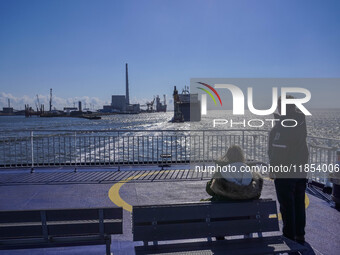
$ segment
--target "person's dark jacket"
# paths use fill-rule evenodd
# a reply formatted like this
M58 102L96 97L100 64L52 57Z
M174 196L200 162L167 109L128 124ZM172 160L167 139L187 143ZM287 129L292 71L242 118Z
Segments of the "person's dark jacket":
M287 113L286 117L275 114L275 119L279 119L274 126L270 132L269 139L268 149L268 153L270 165L275 166L279 166L281 165L291 167L291 171L289 176L285 173L275 173L275 177L293 177L302 178L306 177L306 172L300 173L300 165L308 164L308 149L306 139L307 135L305 115L301 112L295 110ZM281 121L285 119L294 119L298 124L294 127L286 127L281 124ZM295 125L294 121L288 121L288 120L284 122L284 125L288 126ZM297 173L293 172L294 165Z

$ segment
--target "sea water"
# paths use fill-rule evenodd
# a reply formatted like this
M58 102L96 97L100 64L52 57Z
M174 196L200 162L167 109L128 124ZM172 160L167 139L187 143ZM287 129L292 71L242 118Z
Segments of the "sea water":
M201 122L172 123L173 112L161 113L124 114L108 115L104 116L99 120L90 120L81 118L63 117L48 118L34 117L27 118L23 116L0 116L0 136L4 136L16 133L16 135L27 134L27 131L32 130L42 131L45 130L77 130L81 131L90 130L116 130L120 129L129 130L143 130L147 131L152 130L188 130L192 129L199 130L213 130L213 119L218 118L222 116L226 119L233 119L235 123L243 120L274 118L271 116L252 116L249 112L242 116L233 116L231 111L210 111L208 115L203 117ZM306 116L308 135L336 139L340 139L340 109L320 109L316 110L311 110L312 116ZM265 122L265 124L261 129L270 130L271 126L269 122ZM241 125L234 125L232 129L249 129L249 127L244 127ZM228 131L231 127L226 126L218 128Z

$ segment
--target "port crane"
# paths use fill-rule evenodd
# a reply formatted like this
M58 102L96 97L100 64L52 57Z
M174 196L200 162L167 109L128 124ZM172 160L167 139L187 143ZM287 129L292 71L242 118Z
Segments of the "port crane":
M153 100L149 102L147 100L146 104L142 105L141 106L141 107L145 107L145 106L147 107L145 111L148 112L154 112L154 108L155 96Z
M150 102L148 102L146 103L147 107L147 111L149 112L153 112L154 111L153 107L155 99L155 98Z
M37 93L36 98L37 98L35 103L37 111L37 113L43 113L44 111L44 105L42 104L40 104L40 102L38 94Z

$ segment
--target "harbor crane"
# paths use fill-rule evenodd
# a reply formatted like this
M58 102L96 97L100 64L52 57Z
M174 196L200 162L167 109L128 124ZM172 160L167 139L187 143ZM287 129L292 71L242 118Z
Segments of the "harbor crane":
M153 107L155 99L155 98L150 102L148 102L146 103L147 107L147 112L153 112L154 111Z

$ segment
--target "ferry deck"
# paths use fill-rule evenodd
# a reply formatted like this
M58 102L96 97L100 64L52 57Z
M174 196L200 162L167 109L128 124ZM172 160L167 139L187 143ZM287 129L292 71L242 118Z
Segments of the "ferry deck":
M76 131L72 130L31 131L27 136L13 134L0 138L0 210L61 209L72 208L123 207L123 235L112 235L111 251L115 254L134 254L134 244L132 240L131 211L133 205L167 204L196 202L209 197L205 190L205 185L211 176L207 173L199 173L189 170L189 164L193 162L202 162L210 164L220 157L231 144L239 144L244 150L247 158L268 163L266 146L268 141L268 131L259 130L197 131L166 130L132 130ZM316 183L330 184L326 176L310 175L306 198L307 218L306 235L309 251L303 254L315 254L336 255L340 249L339 235L340 229L340 214L330 196L324 193ZM340 146L340 140L314 137L308 137L310 162L331 164L336 162L335 152ZM105 254L105 246L86 246L0 251L0 254ZM261 198L277 200L273 181L266 177Z
M33 173L26 169L2 171L0 175L0 210L11 210L65 208L113 207L122 206L124 210L123 217L123 235L112 235L112 241L111 250L113 254L134 254L134 244L132 240L131 219L131 206L150 204L167 204L199 201L203 198L210 198L205 191L205 185L210 176L194 174L188 171L186 165L176 165L163 170L156 166L127 166L119 170L115 169L92 168L80 169L76 172L72 168L60 169L40 168ZM337 254L340 249L340 244L338 235L340 230L340 213L335 207L329 196L313 185L309 185L306 195L307 220L306 233L306 240L309 246L309 251L303 254ZM10 255L23 254L105 254L105 249L103 245L87 246L0 251L0 254L6 254ZM260 198L270 198L276 200L274 182L265 177L265 184Z

